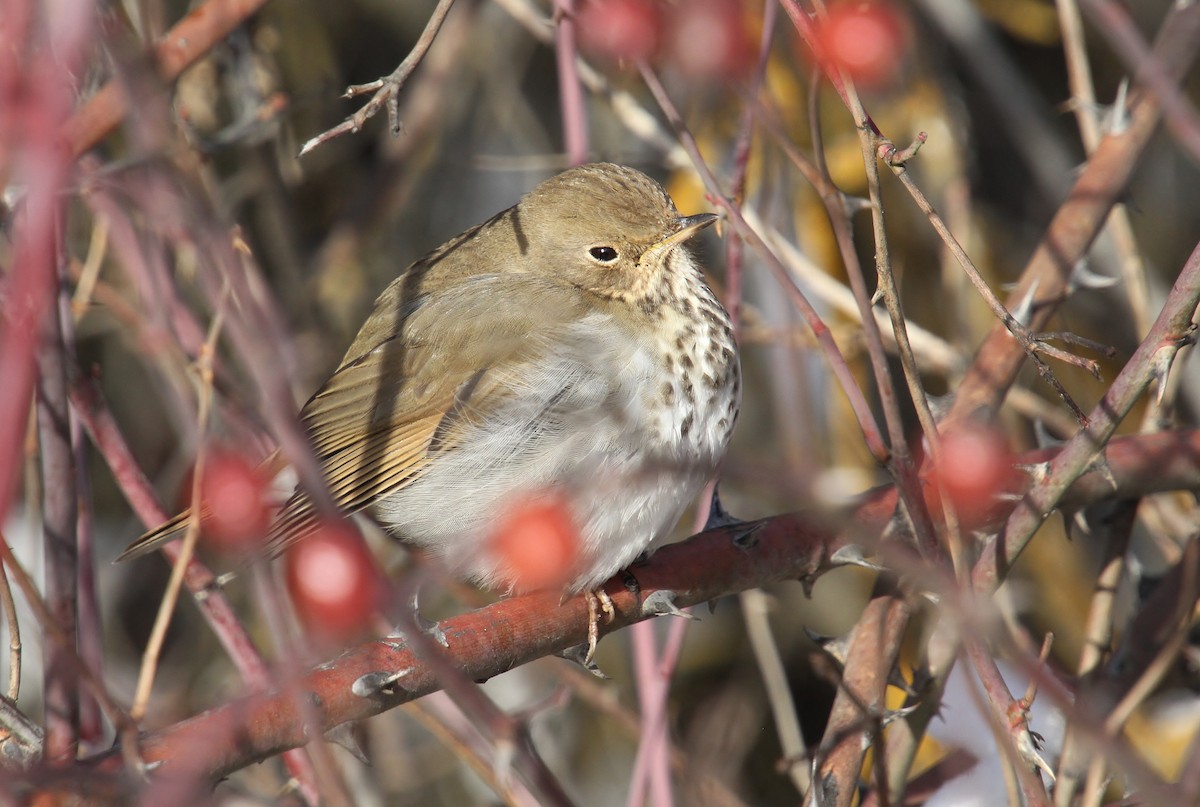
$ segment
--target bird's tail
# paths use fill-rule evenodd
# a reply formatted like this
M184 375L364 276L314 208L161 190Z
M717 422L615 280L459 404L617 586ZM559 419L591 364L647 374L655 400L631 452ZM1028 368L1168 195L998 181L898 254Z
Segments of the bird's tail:
M131 543L117 558L115 562L121 562L143 556L173 540L183 537L191 517L191 511L189 507L158 527L147 532Z

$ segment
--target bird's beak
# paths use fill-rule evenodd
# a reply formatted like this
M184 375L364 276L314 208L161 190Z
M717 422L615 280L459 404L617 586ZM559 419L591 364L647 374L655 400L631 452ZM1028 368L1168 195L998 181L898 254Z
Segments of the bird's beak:
M677 221L680 228L675 237L681 240L687 240L700 231L717 221L719 217L716 213L701 213L692 216L680 217Z
M659 248L672 246L683 242L691 238L701 230L715 222L720 217L713 213L702 213L690 216L680 217L676 220L679 229L655 246Z

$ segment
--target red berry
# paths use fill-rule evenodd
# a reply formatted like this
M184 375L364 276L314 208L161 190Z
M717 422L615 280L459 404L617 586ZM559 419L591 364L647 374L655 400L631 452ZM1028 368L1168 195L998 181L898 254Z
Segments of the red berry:
M576 19L579 41L585 51L615 61L649 59L656 53L661 37L662 22L661 7L658 0L588 0L579 7Z
M821 43L827 58L846 71L855 82L868 86L885 84L898 73L907 45L905 28L898 13L892 5L884 0L860 4L845 2L832 6L821 28Z
M668 57L684 75L694 80L731 80L743 75L751 68L754 58L754 45L738 0L689 0L673 6L669 24L667 51Z
M568 506L561 498L554 497L547 499L535 499L518 502L499 517L490 547L508 572L509 581L516 590L526 591L566 585L575 570L580 551L580 535Z
M270 523L271 516L267 501L268 481L259 470L241 455L225 450L211 450L205 458L200 489L203 516L202 533L206 542L215 549L226 552L244 552L254 549L264 539Z
M385 583L372 555L357 532L346 523L332 523L324 525L298 542L284 556L286 580L291 598L301 622L321 638L335 640L347 640L367 631L375 613L382 604L385 591Z
M1004 435L996 429L984 427L973 427L950 433L941 439L941 465L934 470L936 477L964 523L976 522L998 503L1000 494L1010 489L1016 478L1013 455Z

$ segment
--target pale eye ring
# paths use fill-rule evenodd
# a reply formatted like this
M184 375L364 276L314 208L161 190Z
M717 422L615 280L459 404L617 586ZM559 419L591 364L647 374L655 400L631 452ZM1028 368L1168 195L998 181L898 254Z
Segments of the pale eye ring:
M588 251L589 256L598 263L605 264L610 264L616 261L618 257L618 252L614 247L602 245L591 247Z

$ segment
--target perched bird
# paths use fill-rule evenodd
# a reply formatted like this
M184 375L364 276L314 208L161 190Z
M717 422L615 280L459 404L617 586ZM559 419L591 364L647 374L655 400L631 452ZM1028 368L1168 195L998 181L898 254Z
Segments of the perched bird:
M717 217L710 213L682 217L661 185L636 170L609 163L572 168L538 185L514 206L444 244L406 269L386 288L335 372L300 412L334 499L347 512L367 510L398 539L440 559L456 575L490 588L514 588L517 575L488 538L495 516L512 501L553 495L565 502L580 533L576 563L565 578L568 592L590 591L664 539L723 458L740 405L739 363L729 318L684 243ZM299 489L278 513L267 540L276 553L314 529L318 513ZM180 517L135 541L121 557L131 558L181 534L187 520Z

